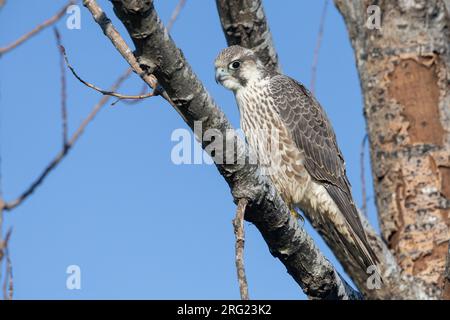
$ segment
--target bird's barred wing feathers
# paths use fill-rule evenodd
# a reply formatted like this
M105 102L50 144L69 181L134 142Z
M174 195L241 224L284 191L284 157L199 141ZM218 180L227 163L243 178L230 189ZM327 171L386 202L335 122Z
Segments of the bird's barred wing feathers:
M304 151L305 165L307 171L315 180L322 183L342 213L354 232L369 252L368 260L366 265L371 265L376 258L368 243L357 210L352 199L349 182L346 175L345 164L342 154L337 144L335 134L328 119L321 106L305 87L293 79L283 75L276 75L270 80L269 91L275 102L275 106L280 116L290 132L298 148Z

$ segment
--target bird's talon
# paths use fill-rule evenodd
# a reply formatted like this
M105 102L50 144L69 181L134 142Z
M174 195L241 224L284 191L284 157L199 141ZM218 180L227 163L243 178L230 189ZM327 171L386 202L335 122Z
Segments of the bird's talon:
M296 210L292 208L291 210L290 208L290 212L293 217L297 220L301 220L302 225L300 226L303 227L305 220L303 216L299 214Z

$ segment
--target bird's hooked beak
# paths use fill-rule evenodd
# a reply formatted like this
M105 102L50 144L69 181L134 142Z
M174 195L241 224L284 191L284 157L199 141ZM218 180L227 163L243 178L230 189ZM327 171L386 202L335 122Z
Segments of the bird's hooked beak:
M217 84L221 83L229 77L229 74L226 69L222 68L216 68L215 76L215 80Z

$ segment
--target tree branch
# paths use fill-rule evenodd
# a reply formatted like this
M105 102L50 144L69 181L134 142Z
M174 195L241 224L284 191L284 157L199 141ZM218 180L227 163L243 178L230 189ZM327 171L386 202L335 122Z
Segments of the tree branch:
M272 37L264 10L262 4L261 0L216 0L216 3L221 23L228 45L239 45L254 50L265 66L279 72L280 68L277 54L274 48Z
M239 199L237 208L236 212L236 216L233 222L234 231L236 239L235 247L236 253L236 267L239 284L241 299L244 300L249 300L248 287L245 271L244 260L243 256L244 254L245 234L244 229L244 215L248 200L244 199Z
M330 263L320 252L308 234L298 226L296 219L290 215L289 210L268 178L261 175L258 167L247 163L223 163L214 156L217 168L229 185L236 201L243 198L248 199L245 219L253 223L262 234L268 245L272 255L280 259L296 282L300 285L308 296L315 299L361 299L360 294L354 290L343 280ZM182 53L175 45L157 15L152 1L112 0L116 14L125 25L136 47L136 54L141 64L145 67L151 69L175 107L192 130L196 121L200 121L202 125L200 135L204 134L207 129L226 137L232 132L235 139L234 158L239 159L244 156L247 158L247 149L242 141L232 129L231 125L223 113L214 102L192 70ZM208 141L202 140L202 147L207 148ZM92 0L84 2L91 5L96 3Z
M18 39L12 43L4 47L0 48L0 56L12 50L22 44L29 39L37 34L41 31L55 23L63 17L68 7L75 4L77 2L74 0L70 0L60 11L52 17L42 23L29 32L22 36Z

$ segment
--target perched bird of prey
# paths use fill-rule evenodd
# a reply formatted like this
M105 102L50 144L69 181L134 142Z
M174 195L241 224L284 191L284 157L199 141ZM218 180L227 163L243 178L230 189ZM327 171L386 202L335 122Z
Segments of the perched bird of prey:
M348 256L352 257L365 272L370 265L376 266L377 258L368 243L359 215L352 198L350 184L346 175L344 159L336 141L335 134L323 109L313 96L302 84L287 76L268 70L252 50L237 46L230 46L222 51L215 60L216 81L234 93L240 113L241 126L250 147L256 155L262 171L268 175L285 201L290 207L292 213L297 208L322 222L326 231L333 235L332 239L338 239Z

